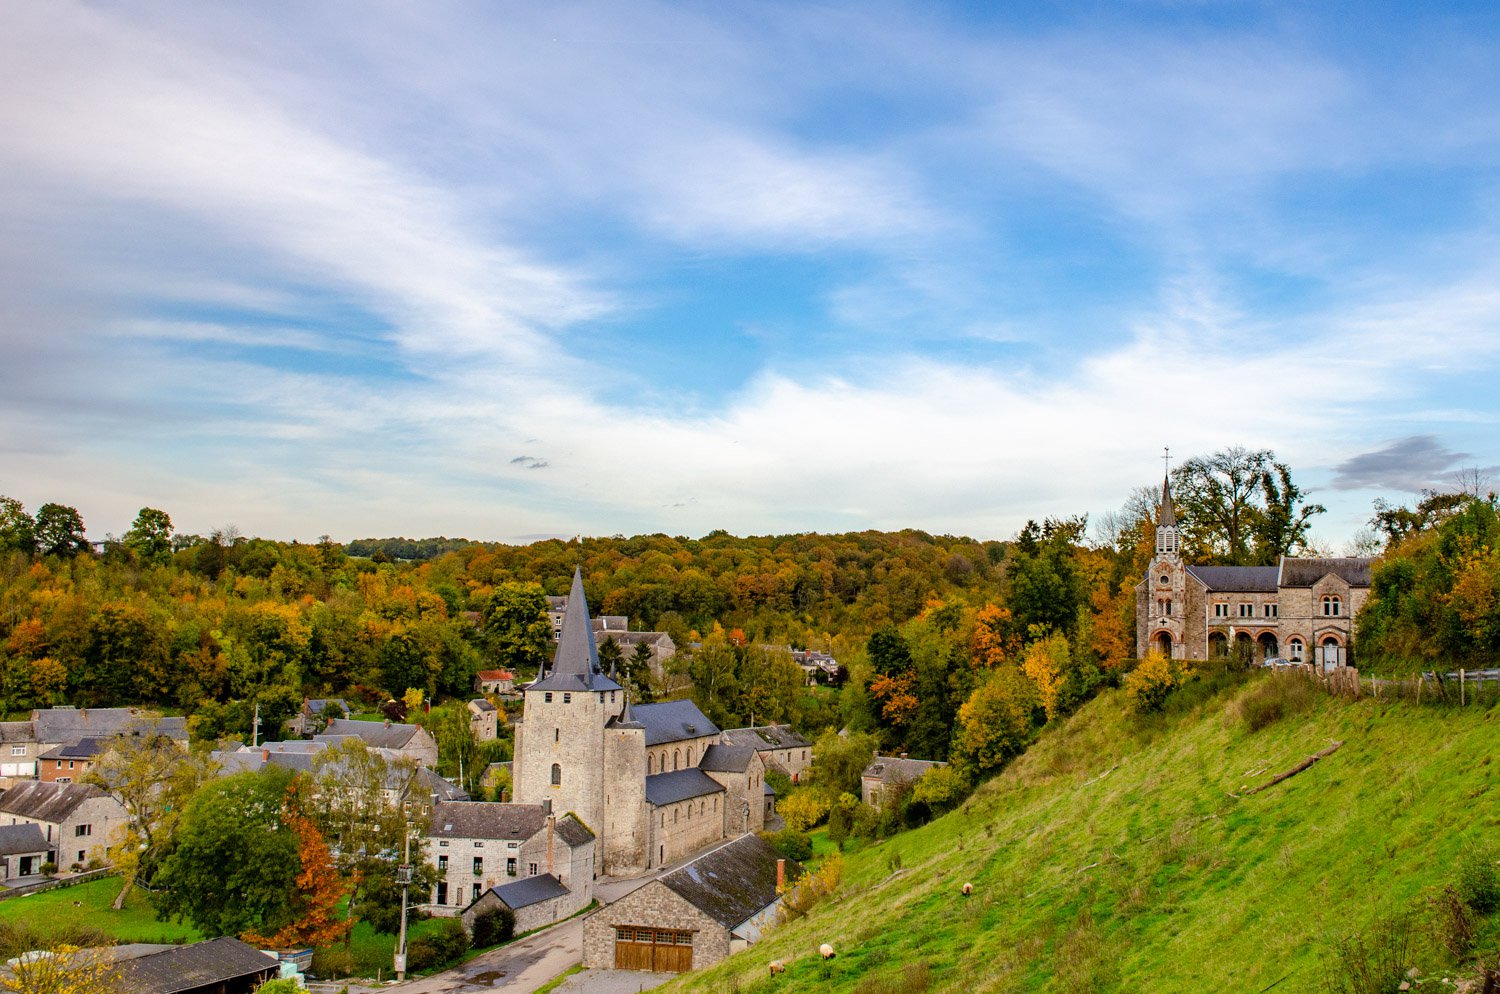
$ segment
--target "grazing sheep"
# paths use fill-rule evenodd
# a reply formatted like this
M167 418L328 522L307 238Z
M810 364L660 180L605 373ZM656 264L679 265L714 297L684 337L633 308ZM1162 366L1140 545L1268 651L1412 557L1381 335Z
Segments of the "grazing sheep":
M836 954L834 949L830 944L824 943L819 947L819 952L823 960L827 961L833 959Z
M965 882L962 886L961 891L964 897L969 897L973 892L973 885L969 882Z
M769 962L769 973L772 977L778 974L785 973L786 967L783 961L779 960L774 960Z

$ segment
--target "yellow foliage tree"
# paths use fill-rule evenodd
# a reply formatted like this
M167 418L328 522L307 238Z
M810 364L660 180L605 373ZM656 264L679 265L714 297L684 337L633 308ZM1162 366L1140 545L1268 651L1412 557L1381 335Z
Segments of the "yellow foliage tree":
M823 791L816 789L802 789L791 794L785 801L778 805L777 810L788 827L798 832L806 832L827 816L830 808L830 802Z
M1153 651L1132 671L1125 678L1123 687L1132 708L1138 713L1146 713L1161 710L1170 692L1182 683L1185 675L1180 666L1160 653Z
M794 880L787 880L777 890L782 899L778 914L783 923L806 915L816 905L836 892L842 881L844 866L841 855L836 852L829 855L817 870Z
M1022 662L1022 670L1035 686L1048 721L1054 720L1058 715L1059 696L1065 672L1070 662L1070 649L1066 638L1058 633L1054 633L1034 643L1026 649Z
M14 962L14 966L0 973L0 991L9 994L91 994L114 989L117 983L113 965L93 950L81 950L71 946L60 946L52 950L27 953Z

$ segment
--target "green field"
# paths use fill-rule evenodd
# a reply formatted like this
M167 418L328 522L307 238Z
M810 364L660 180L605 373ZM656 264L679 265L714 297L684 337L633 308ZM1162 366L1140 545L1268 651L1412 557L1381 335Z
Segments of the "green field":
M198 941L202 936L191 926L183 923L158 921L148 893L137 888L128 898L125 907L117 912L110 907L121 887L121 879L114 877L107 877L78 885L0 901L0 919L24 920L37 927L49 922L80 923L100 930L117 938L119 942L176 943Z
M862 994L932 991L1277 991L1321 991L1349 936L1373 937L1382 917L1416 913L1401 922L1422 980L1453 975L1456 963L1429 927L1426 899L1455 878L1455 860L1468 839L1500 844L1500 712L1303 695L1304 708L1254 732L1236 715L1236 702L1271 676L1255 676L1248 687L1227 678L1182 690L1166 714L1144 719L1125 714L1119 692L1106 693L1055 729L961 808L926 827L846 855L846 880L837 895L807 918L775 929L753 949L662 989L666 991L857 991ZM1345 745L1304 772L1251 797L1242 789L1268 781L1337 739ZM1479 921L1477 949L1493 957L1500 941L1500 913ZM770 979L764 965L773 958L789 961L788 973ZM820 943L833 943L838 957L825 965L815 953ZM959 895L964 881L974 882L973 897ZM1426 981L1417 990L1453 990Z

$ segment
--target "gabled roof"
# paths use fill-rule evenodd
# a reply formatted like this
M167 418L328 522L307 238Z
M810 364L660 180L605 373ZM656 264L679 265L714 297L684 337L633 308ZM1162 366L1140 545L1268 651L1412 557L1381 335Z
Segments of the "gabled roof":
M26 781L10 788L0 795L0 813L46 822L59 823L65 819L84 802L93 798L106 796L96 787L84 784Z
M690 768L647 776L645 780L646 799L649 804L659 806L715 793L724 792L725 788L699 769Z
M757 915L777 900L776 884L778 852L760 837L748 833L709 852L678 869L660 878L660 882L718 923L731 930ZM790 880L800 874L801 866L794 861L786 860L786 879Z
M691 700L677 700L658 703L636 705L631 708L632 717L646 728L645 745L650 746L718 734L720 730L702 712Z
M862 778L873 779L888 783L902 783L914 781L933 768L947 765L946 763L897 757L886 757L877 755L861 774Z
M524 878L502 885L492 887L491 891L509 908L516 910L569 894L568 888L563 885L557 877L549 873Z
M0 826L0 856L4 856L48 852L51 848L40 826L34 823Z
M606 691L623 689L619 684L602 673L599 662L582 584L581 571L576 569L553 662L544 675L527 687L527 691Z
M1276 593L1278 586L1278 568L1266 566L1198 566L1188 565L1186 571L1203 583L1210 592Z
M707 747L698 766L699 769L710 772L742 773L748 770L757 755L757 750L749 747L728 746L718 744Z
M556 832L559 838L569 846L575 848L586 844L595 839L595 834L571 813L556 821Z
M497 681L502 682L514 679L514 673L508 670L500 669L495 669L491 670L479 670L476 675L482 681Z
M188 741L185 717L163 717L134 708L90 708L56 707L34 711L34 722L36 741L65 744L72 743L86 737L106 738L119 733L142 734L160 734L177 741Z
M443 778L426 767L417 767L411 789L411 796L429 797L435 795L440 802L468 802L470 797L467 791ZM404 773L399 769L389 770L388 778L398 781Z
M1337 575L1352 587L1369 587L1373 558L1351 557L1333 558L1311 557L1304 558L1282 557L1279 569L1279 582L1282 587L1310 587L1329 574Z
M464 802L441 802L433 806L429 834L433 838L456 838L526 840L533 836L546 825L546 810L542 805L468 801Z
M481 698L469 701L467 706L471 709L483 712L493 712L498 710L496 706L486 699Z
M315 736L315 740L327 740L335 736L356 736L372 747L398 750L406 747L423 731L418 725L406 723L379 722L348 719L332 719L323 734Z
M0 722L0 743L19 742L36 742L33 722L28 721L12 721Z
M727 743L734 746L747 746L762 751L789 748L805 748L811 746L811 742L803 736L795 732L787 725L769 725L724 730L722 736Z
M336 705L347 715L351 710L346 700L342 699L306 699L304 706L307 713L314 715L321 715L324 710L331 705Z
M278 960L233 937L223 937L122 961L116 967L120 991L136 994L175 994L222 982L241 979L279 970Z
M75 743L61 745L52 749L38 757L39 759L54 760L64 759L79 760L91 760L106 749L105 743L98 738L88 737L79 740Z

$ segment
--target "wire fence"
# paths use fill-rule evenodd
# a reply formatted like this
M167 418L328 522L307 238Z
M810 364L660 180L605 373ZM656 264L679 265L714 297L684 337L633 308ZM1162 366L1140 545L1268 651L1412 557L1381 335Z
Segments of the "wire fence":
M1314 679L1329 692L1345 696L1398 699L1437 705L1475 706L1490 707L1500 704L1500 668L1470 670L1461 668L1451 672L1428 671L1414 676L1393 678L1362 675L1355 667L1342 666L1324 669L1307 664L1295 663L1278 666L1277 670L1303 673Z

